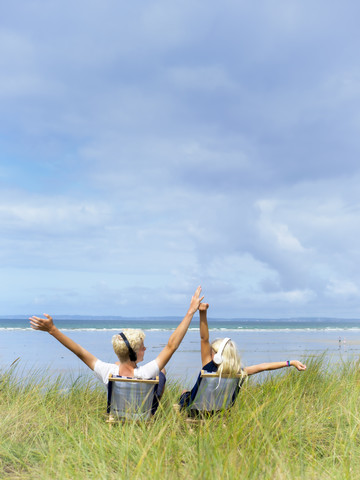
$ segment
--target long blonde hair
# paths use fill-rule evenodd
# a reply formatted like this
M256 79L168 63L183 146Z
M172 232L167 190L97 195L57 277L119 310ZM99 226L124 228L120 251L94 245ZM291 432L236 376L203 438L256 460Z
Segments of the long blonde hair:
M240 373L241 369L241 360L235 343L230 339L226 344L224 349L222 353L222 357L223 361L218 367L218 371L220 375L225 374L230 375L234 375ZM221 344L224 339L216 339L211 343L211 347L216 354Z

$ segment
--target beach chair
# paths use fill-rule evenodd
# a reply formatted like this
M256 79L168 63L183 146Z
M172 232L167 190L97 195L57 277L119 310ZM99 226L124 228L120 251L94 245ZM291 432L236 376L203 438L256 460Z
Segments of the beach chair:
M108 417L107 421L110 425L118 421L130 420L141 421L148 420L152 417L153 404L157 387L159 383L159 377L147 380L110 375L108 384L107 407L107 413Z
M192 402L187 406L183 410L189 418L196 420L208 417L220 412L224 412L232 407L238 395L246 377L245 373L234 375L219 375L219 373L208 373L202 369L200 376L200 380L196 394Z

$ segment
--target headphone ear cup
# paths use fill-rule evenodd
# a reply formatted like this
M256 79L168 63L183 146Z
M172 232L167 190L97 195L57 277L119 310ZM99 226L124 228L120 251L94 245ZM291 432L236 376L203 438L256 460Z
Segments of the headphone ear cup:
M130 352L129 350L129 357L130 361L136 362L137 358L137 354L136 353L132 348Z
M222 362L222 355L218 353L217 352L214 356L213 361L218 365L220 365Z
M226 345L231 339L227 337L223 339L219 347L218 351L214 356L213 361L218 365L220 365L221 364L223 360L222 358L222 354Z

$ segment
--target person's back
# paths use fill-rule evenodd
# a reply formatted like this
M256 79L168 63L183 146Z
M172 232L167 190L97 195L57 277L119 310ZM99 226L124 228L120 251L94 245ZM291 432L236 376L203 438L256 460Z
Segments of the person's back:
M292 366L296 367L299 371L305 370L307 367L297 360L264 363L247 367L241 367L241 361L236 344L229 338L223 338L217 339L210 343L207 316L208 304L200 304L199 308L200 316L200 332L202 369L210 373L218 372L220 377L223 375L233 375L240 374L248 376L268 370L273 370ZM184 408L193 402L198 391L201 380L201 375L199 374L196 383L191 391L184 391L181 396L179 402L180 408Z
M163 391L165 384L165 372L164 368L181 343L187 331L193 317L204 297L200 297L201 291L201 287L199 286L192 297L188 311L180 323L170 337L166 345L155 359L143 366L136 365L143 361L146 348L144 344L145 335L143 331L132 329L125 329L121 332L113 337L113 347L115 352L119 359L119 363L107 363L102 361L96 357L63 333L54 325L52 317L45 313L45 318L34 316L30 318L31 327L36 330L46 331L81 359L94 372L98 379L107 384L109 380L109 374L146 379L153 378L157 376L161 378L158 389L158 396L160 397Z

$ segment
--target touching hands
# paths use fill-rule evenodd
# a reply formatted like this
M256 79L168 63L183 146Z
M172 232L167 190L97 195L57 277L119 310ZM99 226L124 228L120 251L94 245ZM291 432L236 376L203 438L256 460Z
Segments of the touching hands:
M200 299L201 290L201 286L199 286L196 290L191 300L190 305L188 312L192 314L193 314L198 310L202 300L204 299L204 297L203 295Z
M38 330L50 332L54 327L54 325L53 320L51 316L47 314L43 315L47 318L42 318L35 316L33 316L29 318L30 320L31 328Z
M292 360L290 363L290 365L296 367L294 368L298 368L296 369L300 371L306 370L306 365L302 364L300 361L296 360Z
M205 311L209 308L209 304L205 303L200 303L199 308L198 307L199 311Z

